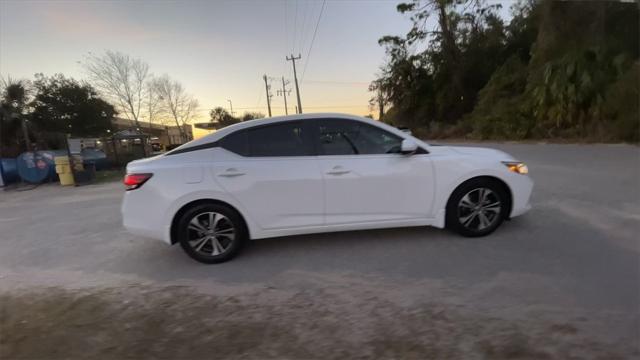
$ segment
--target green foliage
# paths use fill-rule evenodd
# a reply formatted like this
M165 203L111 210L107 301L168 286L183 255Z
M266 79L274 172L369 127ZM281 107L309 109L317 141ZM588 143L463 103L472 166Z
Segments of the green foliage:
M610 128L608 132L613 139L618 139L631 142L640 142L640 62L636 61L626 72L621 75L615 83L610 86L605 96L603 106L605 117L611 119Z
M529 115L529 108L525 94L527 75L527 65L521 61L519 54L514 54L495 72L485 87L480 91L478 103L471 114L464 118L464 122L474 137L485 139L522 139L530 137L535 122Z
M462 8L459 1L416 0L411 3L398 5L398 11L410 14L413 26L405 37L393 36L385 36L379 40L379 44L385 47L388 60L381 70L380 77L371 83L370 90L378 93L371 103L378 103L381 96L386 103L393 104L397 118L387 119L400 125L417 126L427 126L433 122L452 124L456 122L466 113L472 110L479 90L486 84L494 70L504 62L505 53L503 49L508 35L504 23L494 12L500 5L487 5L477 1L465 1ZM437 18L439 30L428 32L425 26L426 20L431 17ZM410 50L417 44L421 44L424 50L415 54Z
M33 109L30 117L39 131L61 133L68 133L74 136L86 137L103 136L111 127L111 120L115 113L114 107L99 97L96 91L89 85L64 76L59 74L49 77L37 73L34 85L36 95L31 105Z
M604 1L572 2L521 0L512 7L512 18L507 24L496 15L495 7L478 0L414 0L410 3L398 5L398 12L409 14L414 25L405 37L385 36L379 42L386 49L387 59L378 78L369 87L375 93L372 104L382 101L391 109L383 117L384 122L410 126L437 133L488 139L563 138L638 141L639 124L638 101L639 11L637 4ZM436 31L428 32L424 25L428 17L437 17ZM422 52L412 52L416 48L423 48Z
M241 121L247 121L257 119L261 119L266 117L265 114L258 112L245 112L241 119Z
M210 117L212 122L217 123L217 128L219 129L242 121L246 121L265 118L265 114L258 112L246 112L239 118L232 115L225 109L221 107L217 107L210 111Z
M31 95L31 83L25 80L15 80L10 78L5 79L0 77L0 153L3 156L13 156L18 154L22 149L26 148L24 137L20 132L21 126L21 122L28 117L29 106L28 106Z
M217 107L210 111L210 116L211 122L217 123L217 129L221 128L240 122L240 119L234 117L225 109L221 107Z
M555 137L570 129L571 135L586 136L586 126L594 122L603 121L602 115L604 95L607 88L619 75L625 61L624 55L619 55L614 58L609 57L598 49L576 54L568 54L559 59L546 63L543 68L543 81L533 86L530 92L533 103L533 114L537 120L537 127L546 131L545 137Z

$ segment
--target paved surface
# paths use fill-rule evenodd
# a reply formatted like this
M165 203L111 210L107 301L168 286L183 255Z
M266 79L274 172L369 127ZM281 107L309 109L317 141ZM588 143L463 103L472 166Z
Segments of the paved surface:
M403 323L394 323L413 310L432 304L448 311L480 316L486 321L501 320L500 329L526 324L522 330L528 344L549 342L549 335L560 346L542 353L523 352L525 357L566 357L583 347L576 339L603 344L584 356L636 356L640 334L640 148L622 145L485 144L481 145L505 150L528 164L535 183L531 212L504 224L496 233L486 238L468 239L434 228L409 228L310 235L254 241L235 261L215 266L202 265L189 259L178 246L170 247L156 241L134 237L122 230L119 209L123 189L119 183L72 188L47 185L28 192L0 191L0 292L4 295L37 293L48 286L63 291L89 292L104 288L121 289L125 286L156 289L177 285L191 294L237 298L259 309L262 305L295 307L300 296L311 306L335 306L320 313L353 320L342 325L336 320L332 333L365 331L353 324L374 315L378 307L366 308L375 303L390 311L386 326L402 334ZM322 349L336 351L334 342L312 353L254 352L236 352L229 355L309 357L350 353L322 353ZM412 353L377 350L356 340L347 343L375 356L424 356L427 350ZM493 344L479 349L480 340L471 343L465 356L482 353L487 357L509 357L509 346L500 353ZM10 346L7 355L25 355ZM452 342L446 349L460 347L463 342ZM573 342L576 346L562 350L562 344ZM444 357L458 353L436 352ZM309 315L303 311L288 316ZM417 336L409 333L404 340ZM453 334L465 338L470 334Z

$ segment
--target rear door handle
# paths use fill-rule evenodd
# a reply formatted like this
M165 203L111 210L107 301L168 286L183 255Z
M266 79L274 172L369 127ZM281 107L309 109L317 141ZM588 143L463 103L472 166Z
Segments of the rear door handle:
M228 168L222 173L217 176L226 177L236 177L241 176L246 174L243 172L241 172L234 168Z

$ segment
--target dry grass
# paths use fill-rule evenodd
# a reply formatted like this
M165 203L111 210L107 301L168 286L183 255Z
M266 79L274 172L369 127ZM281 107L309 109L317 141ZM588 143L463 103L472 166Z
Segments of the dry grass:
M523 322L515 322L480 314L469 314L452 306L428 303L409 307L374 298L352 299L348 301L315 291L297 293L277 301L265 300L260 293L240 297L197 294L187 287L152 288L131 286L98 290L67 290L47 288L0 295L1 312L0 325L0 359L45 359L82 358L118 359L131 358L236 358L343 359L347 358L432 359L552 359L586 358L619 359L637 356L631 349L620 348L583 335L576 324L563 323L544 323L533 319Z

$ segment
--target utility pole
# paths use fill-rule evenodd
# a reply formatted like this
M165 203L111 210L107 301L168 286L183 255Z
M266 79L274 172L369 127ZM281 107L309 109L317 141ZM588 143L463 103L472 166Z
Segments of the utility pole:
M297 60L301 59L301 55L299 53L298 57L294 57L291 53L291 57L286 57L287 62L288 61L292 61L294 74L295 85L296 89L297 101L297 109L298 113L302 114L302 109L301 105L300 94L297 76L295 64L295 60Z
M232 105L232 101L229 99L226 100L229 102L230 106L230 113L233 117L234 114Z
M290 82L288 81L285 82L285 80L283 76L282 79L282 90L278 90L278 95L282 94L284 98L285 111L285 115L288 115L287 96L287 92L286 85Z
M269 117L272 117L271 107L270 100L270 86L268 83L268 78L266 74L262 76L264 77L263 78L265 83L266 96L268 109L268 113Z

